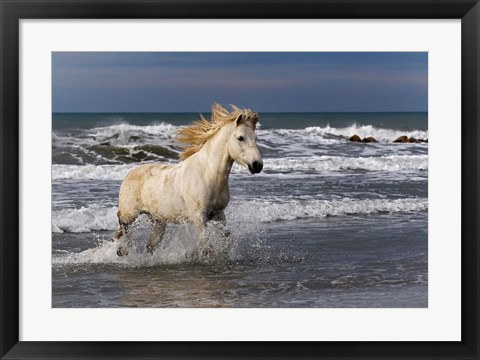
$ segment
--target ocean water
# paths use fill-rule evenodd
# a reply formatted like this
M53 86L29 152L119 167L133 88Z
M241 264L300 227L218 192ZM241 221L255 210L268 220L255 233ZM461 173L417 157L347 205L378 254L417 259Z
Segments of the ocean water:
M160 246L153 255L145 253L145 244L150 224L146 217L139 217L132 230L133 250L127 257L117 257L115 244L109 241L118 227L116 214L119 188L122 180L129 170L144 162L176 163L180 149L174 140L178 128L198 118L198 114L189 113L161 114L128 113L108 114L76 114L54 113L53 117L52 144L52 307L324 307L371 308L428 307L428 143L392 143L400 135L428 140L428 115L424 113L260 113L257 144L264 161L264 172L254 175L235 164L230 177L231 200L225 212L231 235L226 240L208 228L214 241L214 255L205 258L197 255L198 240L189 224L169 226ZM354 134L374 137L378 143L352 143L347 139Z

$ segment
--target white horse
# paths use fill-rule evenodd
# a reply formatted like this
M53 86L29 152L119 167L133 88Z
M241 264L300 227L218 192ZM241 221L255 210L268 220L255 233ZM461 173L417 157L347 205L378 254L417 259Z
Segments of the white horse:
M127 255L132 243L126 238L130 226L140 214L148 214L153 222L153 229L147 244L147 251L153 254L163 236L167 223L191 222L199 235L210 220L225 222L224 210L229 201L229 175L234 161L247 168L252 174L262 172L263 163L256 145L255 131L258 120L258 114L248 109L240 109L232 105L231 113L218 104L214 104L210 122L203 117L189 126L180 129L177 141L184 144L180 157L182 161L175 165L157 164L142 165L130 171L126 176L120 188L118 216L120 227L113 240L124 239L118 247L116 252L120 256Z

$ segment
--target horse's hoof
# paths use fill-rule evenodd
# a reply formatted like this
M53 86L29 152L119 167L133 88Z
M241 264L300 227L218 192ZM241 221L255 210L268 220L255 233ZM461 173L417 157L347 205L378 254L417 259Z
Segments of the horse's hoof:
M129 252L128 249L127 249L123 247L118 247L117 251L117 255L120 257L128 255Z
M202 252L202 256L205 257L211 257L213 255L213 251L212 247L209 246L209 247L203 249Z
M155 252L156 248L152 247L147 245L146 247L147 253L151 255Z

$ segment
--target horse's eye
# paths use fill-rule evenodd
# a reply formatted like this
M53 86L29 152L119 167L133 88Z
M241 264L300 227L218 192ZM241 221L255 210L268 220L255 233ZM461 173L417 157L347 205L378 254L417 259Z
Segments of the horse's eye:
M243 136L239 136L238 139L240 141L244 141L244 137Z

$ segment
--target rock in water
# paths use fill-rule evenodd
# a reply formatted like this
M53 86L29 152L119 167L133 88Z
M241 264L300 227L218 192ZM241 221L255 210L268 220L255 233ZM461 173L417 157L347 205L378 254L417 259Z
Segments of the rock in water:
M396 143L404 143L409 142L409 141L408 137L404 135L405 136L401 136L392 142Z
M361 142L362 140L359 136L355 134L356 135L354 135L348 139L350 140L348 141L357 142Z
M362 141L362 142L367 143L374 143L378 141L375 138L371 137L365 137Z
M417 139L413 137L408 138L408 137L404 135L405 136L401 136L392 142L397 143L428 143L428 139Z

